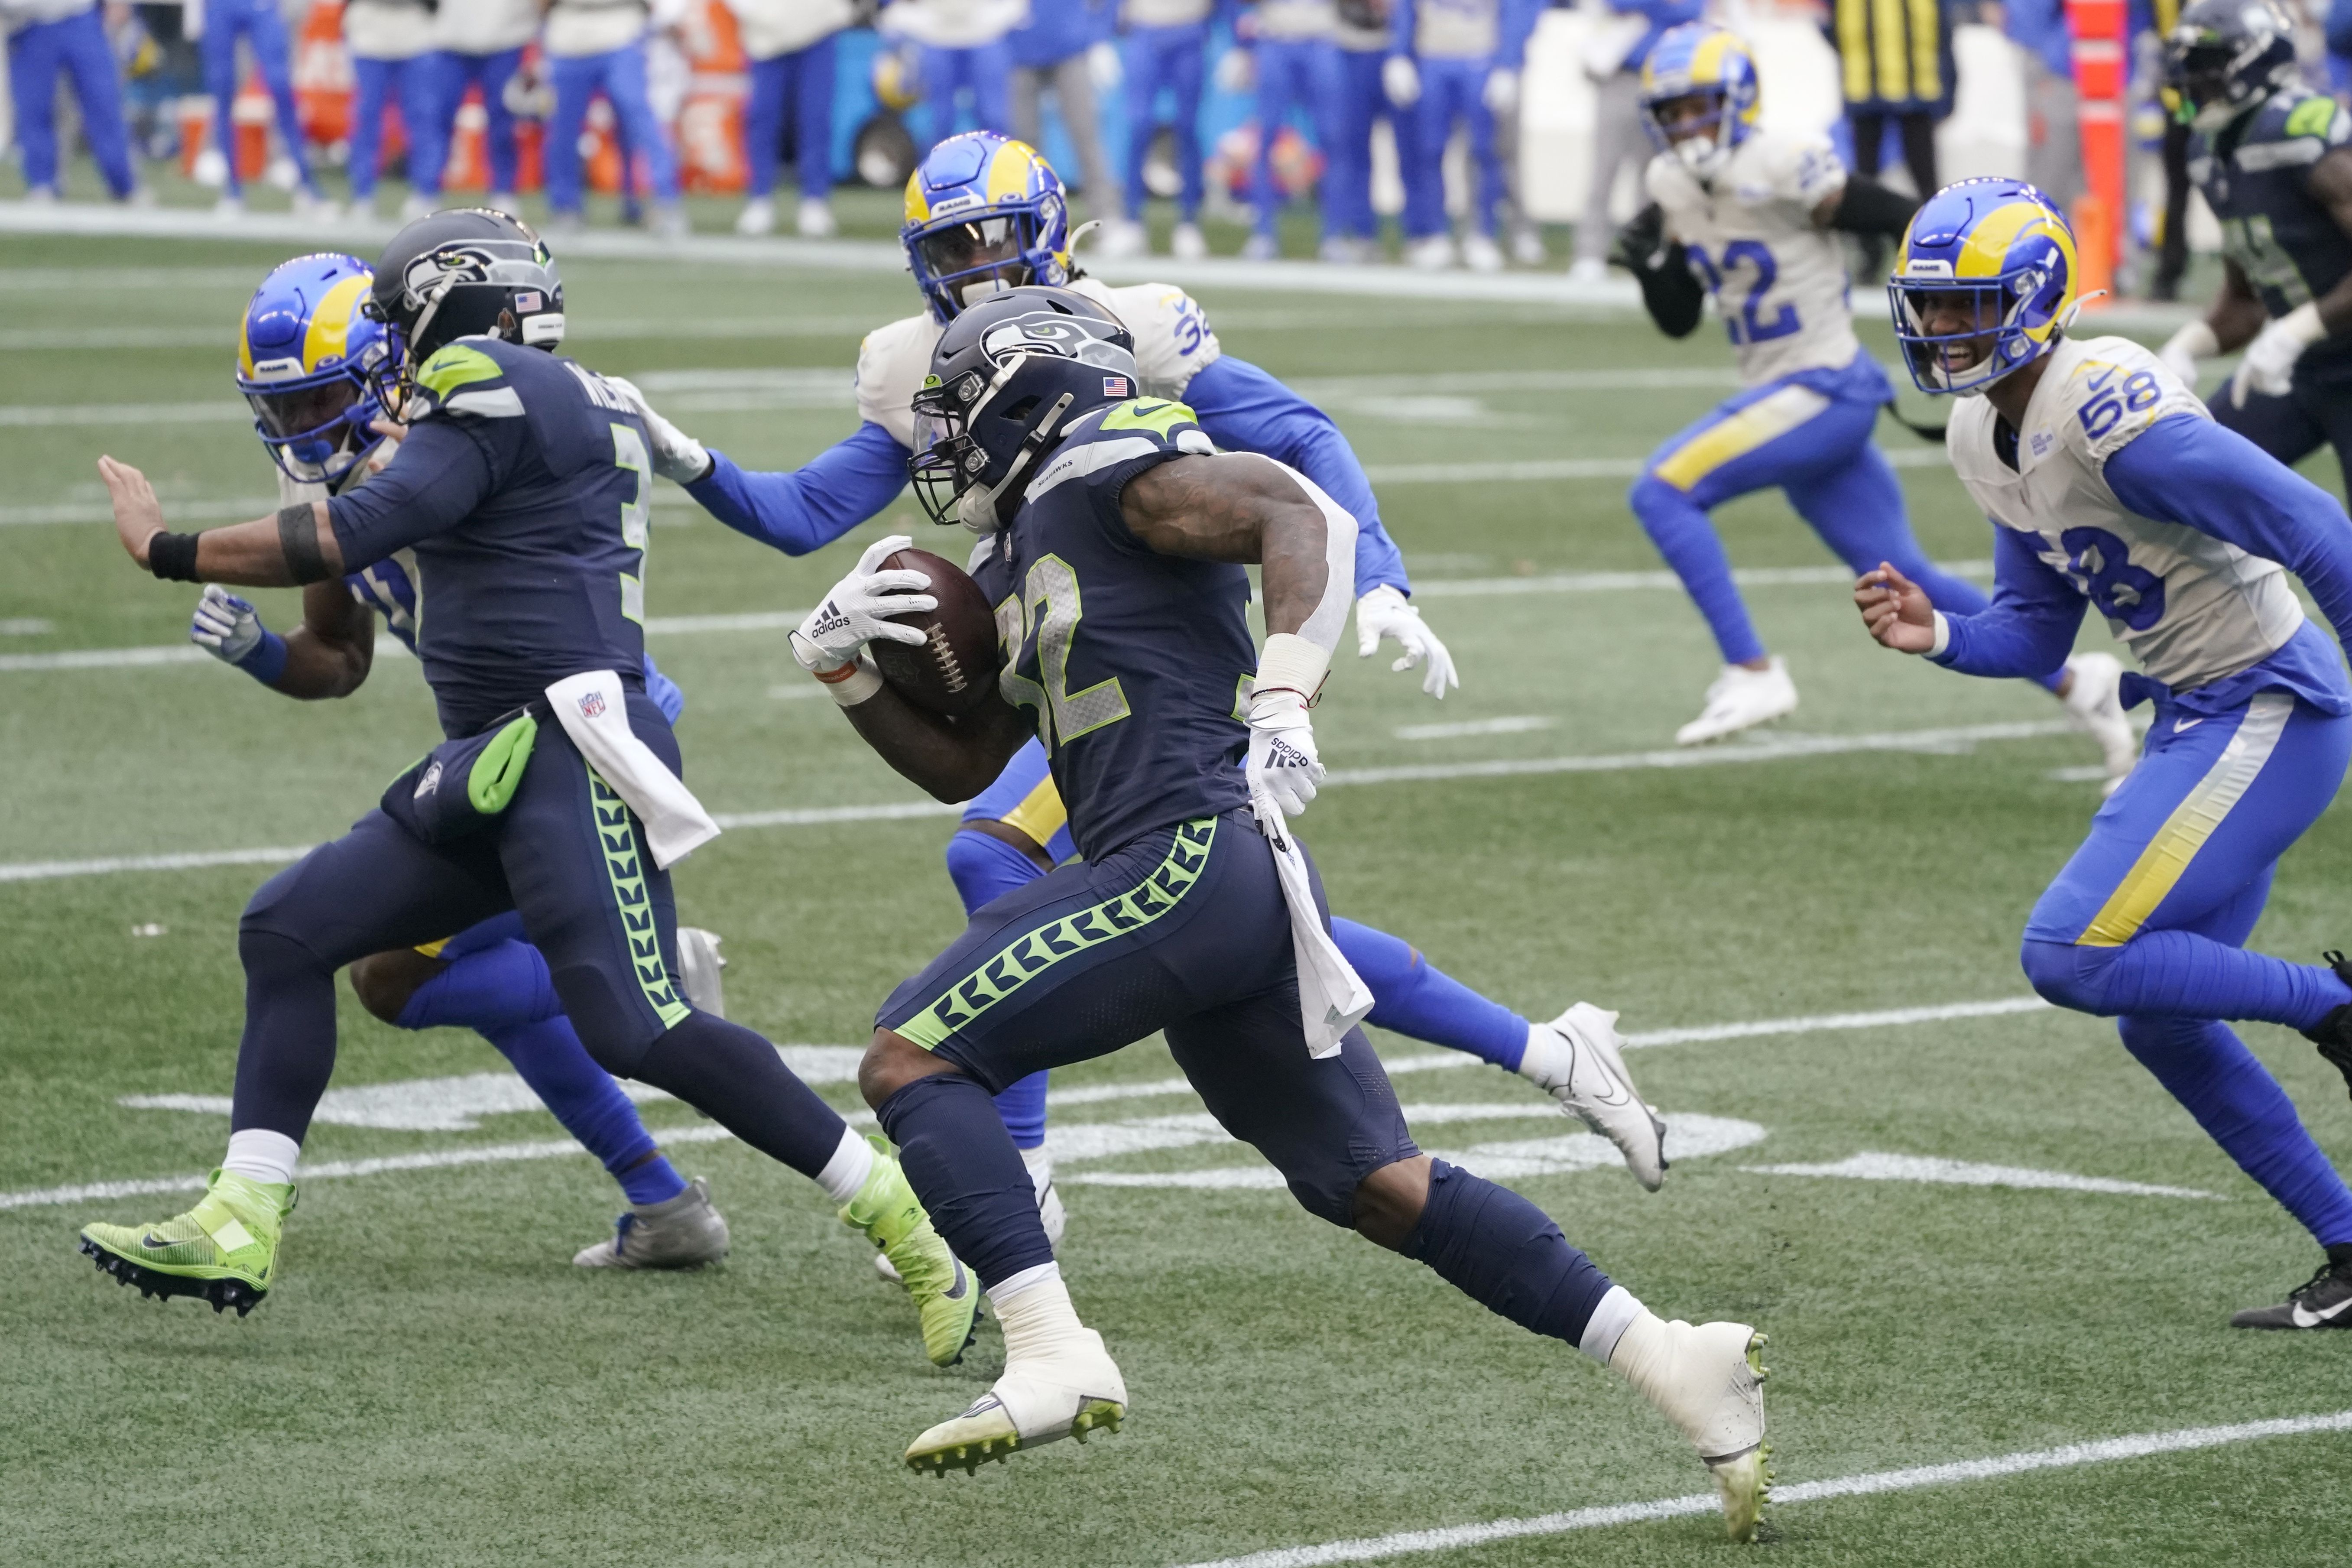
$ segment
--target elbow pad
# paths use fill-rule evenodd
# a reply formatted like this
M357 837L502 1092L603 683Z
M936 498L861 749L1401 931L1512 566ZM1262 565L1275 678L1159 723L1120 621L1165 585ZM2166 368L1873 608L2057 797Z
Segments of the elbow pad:
M1850 174L1831 222L1832 228L1861 236L1881 235L1899 242L1907 231L1910 220L1918 204L1865 176Z

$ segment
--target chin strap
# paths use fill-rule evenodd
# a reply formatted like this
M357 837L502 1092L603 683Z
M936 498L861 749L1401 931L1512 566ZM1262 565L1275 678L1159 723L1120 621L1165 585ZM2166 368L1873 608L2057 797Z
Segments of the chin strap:
M1895 398L1890 396L1883 405L1884 410L1899 425L1923 440L1940 445L1946 441L1948 430L1948 425L1929 426L1913 421L1901 412Z

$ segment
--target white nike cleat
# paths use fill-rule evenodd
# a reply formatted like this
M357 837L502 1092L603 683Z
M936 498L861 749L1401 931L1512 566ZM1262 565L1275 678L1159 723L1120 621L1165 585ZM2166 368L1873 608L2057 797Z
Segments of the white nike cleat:
M830 238L839 233L838 221L827 199L820 197L805 197L800 203L796 212L795 226L800 237L809 238Z
M773 200L767 197L755 197L748 200L734 224L734 230L739 235L748 237L762 237L773 233L776 216Z
M1141 223L1132 219L1120 219L1106 225L1104 233L1097 247L1097 254L1106 259L1126 259L1143 256L1149 252L1149 233Z
M1276 236L1269 233L1255 232L1245 240L1241 255L1244 259L1251 261L1268 261L1279 259L1282 254Z
M1745 1542L1753 1539L1770 1486L1761 1384L1769 1373L1756 1360L1768 1338L1744 1323L1663 1321L1644 1310L1621 1337L1609 1363L1693 1443L1715 1482L1730 1539Z
M1580 1001L1551 1022L1533 1024L1518 1071L1558 1099L1563 1109L1620 1149L1633 1175L1647 1190L1657 1191L1668 1166L1663 1149L1664 1124L1641 1097L1623 1063L1614 1013Z
M1681 727L1675 734L1676 744L1688 746L1712 742L1786 716L1799 707L1799 696L1781 657L1773 656L1765 670L1752 670L1738 665L1727 665L1706 691L1705 706L1699 717Z
M1181 222L1175 226L1171 237L1171 254L1173 258L1183 261L1198 261L1209 256L1209 247L1203 233L1194 222Z
M1506 266L1502 250L1491 237L1475 231L1463 237L1462 253L1465 265L1473 272L1494 273L1502 271Z
M2136 764L2139 752L2139 740L2120 701L2119 686L2124 668L2115 656L2099 651L2074 654L2064 666L2074 678L2069 691L2061 700L2068 721L2076 731L2092 736L2101 747L2106 780L2102 793L2111 795Z
M989 1391L956 1417L928 1429L905 1452L909 1469L943 1475L952 1468L973 1474L982 1463L1003 1461L1014 1452L1074 1436L1082 1441L1093 1431L1117 1432L1127 1413L1128 1397L1121 1373L1095 1331L1082 1328L1058 1337L1050 1347L1024 1354L1009 1354L1005 1369Z
M435 198L417 192L413 192L404 199L400 208L400 219L404 226L430 216L436 210Z
M1577 259L1571 264L1567 279L1573 284L1591 285L1605 282L1608 278L1607 263L1602 258L1587 257Z
M1455 247L1452 237L1444 233L1437 233L1409 241L1404 249L1405 260L1411 268L1424 270L1446 270L1456 265Z
M1525 267L1540 267L1548 261L1548 254L1542 237L1531 228L1519 230L1513 237L1511 248L1514 261Z

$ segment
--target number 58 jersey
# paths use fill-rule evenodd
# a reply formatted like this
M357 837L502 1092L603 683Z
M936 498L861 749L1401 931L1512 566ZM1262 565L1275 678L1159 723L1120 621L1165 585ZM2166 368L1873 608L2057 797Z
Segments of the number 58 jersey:
M1981 395L1959 400L1948 426L1948 447L1959 479L1993 523L2024 536L2034 552L2093 603L2151 677L2179 692L2245 670L2280 650L2305 619L2283 566L2196 529L2137 514L2123 504L2104 477L2106 460L2160 421L2178 416L2210 418L2207 409L2148 350L2124 338L2061 341L2026 409L2011 467L1995 447L1997 413Z
M1712 295L1738 357L1742 380L1753 387L1802 370L1843 368L1860 351L1852 327L1844 257L1838 237L1815 226L1811 214L1823 199L1843 190L1846 172L1825 137L1801 137L1759 132L1739 143L1722 170L1704 181L1668 152L1653 158L1645 175L1646 189L1663 209L1668 233L1685 247L1687 264Z

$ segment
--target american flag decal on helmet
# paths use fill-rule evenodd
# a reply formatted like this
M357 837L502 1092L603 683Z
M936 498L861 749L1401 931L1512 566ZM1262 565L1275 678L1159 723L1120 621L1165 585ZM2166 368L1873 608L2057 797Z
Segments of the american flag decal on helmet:
M1103 381L1104 396L1112 398L1126 399L1132 395L1129 378L1123 376L1104 376Z

